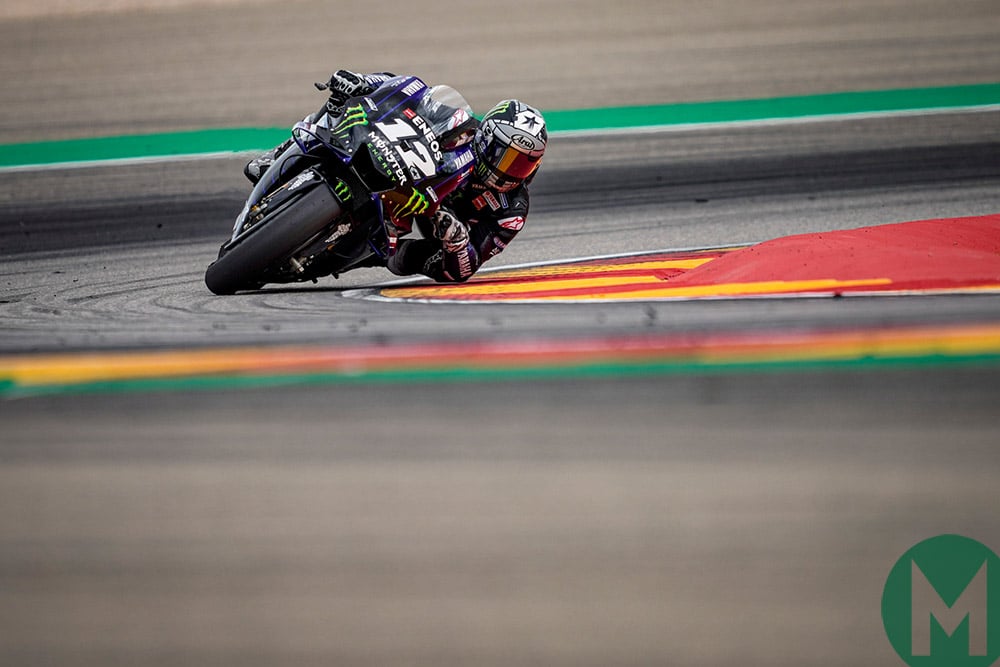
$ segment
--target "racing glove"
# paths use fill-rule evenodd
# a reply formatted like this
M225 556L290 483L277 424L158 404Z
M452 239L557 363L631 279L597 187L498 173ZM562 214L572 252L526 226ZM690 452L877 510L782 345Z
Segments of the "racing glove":
M342 102L352 97L367 95L373 92L384 83L395 76L392 72L386 72L367 74L361 74L346 70L337 70L326 83L315 85L322 90L329 90L332 98L338 99Z
M436 238L442 242L443 249L449 253L456 253L466 249L470 240L468 227L450 212L440 207L433 215L434 233Z
M319 90L330 90L330 96L326 104L326 110L330 113L335 115L340 113L345 102L350 98L369 94L376 90L380 85L394 76L392 73L387 72L365 75L342 69L335 72L326 83L319 83L315 84Z
M350 71L341 69L335 72L328 81L326 85L330 92L332 97L337 97L342 102L347 99L371 92L372 88L362 75Z
M444 279L453 282L463 282L471 277L477 269L480 263L477 251L470 241L470 236L468 227L448 210L440 209L432 216L435 229L435 237L442 242L442 251L437 254L441 275L437 276L430 272L424 271L429 275L433 275L438 280Z
M362 75L346 70L337 70L326 83L321 84L317 83L316 87L321 90L330 90L330 95L325 106L325 111L335 116L340 114L347 99L369 93L374 89L365 79ZM322 115L322 110L316 115Z

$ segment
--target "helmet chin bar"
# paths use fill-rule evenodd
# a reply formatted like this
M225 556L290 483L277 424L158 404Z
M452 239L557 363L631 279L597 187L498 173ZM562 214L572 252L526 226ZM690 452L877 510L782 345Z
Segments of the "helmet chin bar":
M507 192L517 187L522 181L508 176L499 172L486 162L480 162L477 166L473 175L478 180L486 187L501 192Z

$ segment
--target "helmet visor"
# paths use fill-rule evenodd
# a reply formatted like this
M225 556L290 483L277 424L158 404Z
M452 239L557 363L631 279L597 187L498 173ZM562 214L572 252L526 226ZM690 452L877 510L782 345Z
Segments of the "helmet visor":
M493 142L487 149L485 158L489 164L493 165L494 169L505 177L518 180L524 180L533 173L537 166L540 158L528 155L511 146L505 146L498 142Z

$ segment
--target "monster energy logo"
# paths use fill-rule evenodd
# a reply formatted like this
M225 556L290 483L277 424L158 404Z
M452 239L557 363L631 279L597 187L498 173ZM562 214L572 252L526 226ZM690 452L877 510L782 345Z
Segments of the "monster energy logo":
M408 202L397 211L397 217L401 218L412 215L418 215L426 211L429 206L429 200L421 193L414 188Z
M345 133L353 127L367 125L368 121L366 114L362 105L358 105L349 107L345 110L345 114L334 130L335 133Z
M494 116L500 115L506 113L509 109L510 105L510 101L505 101L492 109L485 115L483 119L484 121Z
M351 199L351 192L349 186L342 180L338 180L334 186L334 193L343 203Z

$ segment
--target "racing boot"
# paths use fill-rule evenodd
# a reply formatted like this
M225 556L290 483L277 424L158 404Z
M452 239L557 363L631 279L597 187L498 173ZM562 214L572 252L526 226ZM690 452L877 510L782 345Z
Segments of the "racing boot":
M244 173L250 182L255 185L259 181L261 177L274 162L277 157L291 144L292 140L290 138L278 146L264 153L248 162L244 168Z

